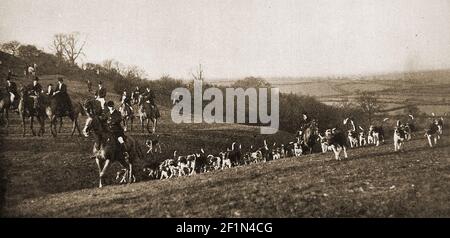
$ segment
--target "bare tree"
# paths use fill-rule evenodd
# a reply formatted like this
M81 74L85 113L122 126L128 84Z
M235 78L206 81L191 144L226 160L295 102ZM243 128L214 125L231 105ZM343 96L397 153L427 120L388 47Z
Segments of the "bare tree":
M69 63L74 64L80 55L84 55L83 51L86 41L81 41L80 33L76 32L67 34L61 33L54 35L53 43L51 47L55 52L55 54L58 58L67 60Z
M55 55L58 59L62 61L64 58L64 52L65 38L66 40L65 35L60 33L61 34L55 34L53 40L52 44L50 47L55 53Z
M0 49L5 52L10 54L14 56L18 56L19 51L19 47L22 45L17 41L9 41L11 42L7 42L1 45Z
M100 64L107 70L110 71L114 69L114 59L107 59L105 60Z
M357 103L360 107L363 113L365 113L368 119L369 124L372 124L372 121L376 113L380 112L382 110L383 106L378 100L378 99L373 92L363 92L357 99Z
M63 48L64 50L65 55L67 59L71 64L75 64L76 59L81 55L84 55L83 50L84 47L86 43L86 41L80 42L80 35L78 32L74 32L66 35L65 43Z

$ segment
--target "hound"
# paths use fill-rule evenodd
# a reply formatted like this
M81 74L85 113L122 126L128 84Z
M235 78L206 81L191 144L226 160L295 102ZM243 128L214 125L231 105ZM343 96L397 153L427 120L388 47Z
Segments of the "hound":
M128 182L127 179L129 176L129 170L124 168L120 170L116 173L116 181L119 181L119 184L124 184ZM134 183L136 182L136 178L134 174L132 174L132 181L130 182Z
M348 158L347 152L347 148L346 139L344 133L336 130L336 128L332 129L327 129L325 133L325 137L327 138L327 143L331 148L333 151L335 155L335 159L337 160L341 160L340 155L341 151L345 152L344 153L344 158Z
M368 144L365 133L364 131L360 131L359 134L359 146L366 146Z
M221 157L217 157L210 154L210 155L207 156L207 171L213 170L217 170L221 168Z
M331 147L327 144L327 140L326 136L321 136L323 135L319 134L320 144L321 142L322 153L325 153L329 151L332 151Z
M303 151L302 150L301 145L297 143L294 143L293 153L295 157L299 157L301 156Z
M356 131L352 130L348 130L348 138L350 145L351 148L357 147L359 146L358 133Z
M231 168L231 161L228 155L228 152L222 152L220 153L219 154L221 158L222 162L221 170L222 168L222 171L225 167L230 168Z
M369 134L372 138L370 139L370 143L371 142L377 146L379 146L381 141L381 143L384 143L384 131L382 127L381 126L377 126L371 125L369 129Z
M435 146L440 138L439 133L439 128L437 124L437 121L436 121L432 123L431 123L429 127L425 132L425 136L427 139L430 147L433 147L433 143L432 143L434 140L434 144Z
M394 144L394 151L397 151L402 150L402 144L403 146L405 139L406 141L406 133L402 127L395 127L393 138Z

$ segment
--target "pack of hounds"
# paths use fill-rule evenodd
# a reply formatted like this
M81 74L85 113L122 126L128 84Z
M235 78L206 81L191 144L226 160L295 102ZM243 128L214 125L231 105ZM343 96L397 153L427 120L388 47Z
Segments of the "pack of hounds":
M175 177L188 176L200 173L204 173L217 170L221 170L233 167L276 160L289 157L299 157L305 154L302 139L298 137L293 141L285 145L273 143L270 147L265 139L263 146L259 148L252 146L244 153L242 149L242 145L235 142L232 143L231 147L215 155L211 154L207 154L203 148L196 152L186 155L179 155L177 151L172 152L174 157L166 159L159 163L148 164L143 169L148 178L153 179L167 179ZM346 125L350 124L352 126L346 131L335 128L327 129L322 133L318 133L317 141L321 143L322 153L326 153L331 150L334 154L334 159L341 160L340 152L343 152L345 158L348 158L347 149L366 146L379 146L385 142L385 134L383 125L378 126L372 125L366 130L360 126L356 127L355 122L351 118L346 118L342 124ZM402 123L398 120L393 130L393 137L394 151L403 151L403 144L412 139L416 129L412 121L414 117L409 115L412 120L406 123ZM434 147L437 143L443 133L443 117L436 119L432 119L430 125L425 131L425 136L430 147ZM147 154L151 156L162 153L161 147L161 143L157 140L147 140L145 143L148 149ZM117 172L117 179L121 183L126 183L126 169ZM382 121L385 122L390 119L386 118Z

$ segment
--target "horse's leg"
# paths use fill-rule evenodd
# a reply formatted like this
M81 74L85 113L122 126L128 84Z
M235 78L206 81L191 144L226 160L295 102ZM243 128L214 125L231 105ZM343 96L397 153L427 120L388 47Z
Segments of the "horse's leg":
M150 118L147 118L146 121L146 128L148 132L148 133L152 134L152 132L150 130Z
M347 150L346 146L343 146L344 157L347 158L348 158L347 151Z
M62 116L58 119L60 119L59 123L60 121L58 133L61 133L62 128L63 124L63 118Z
M40 125L39 136L43 136L45 132L45 117L38 117L38 121Z
M154 118L152 119L153 123L153 127L152 132L155 133L156 132L157 120L158 119Z
M36 136L36 132L35 132L33 124L34 124L34 116L31 116L30 119L30 128L32 132L32 135L35 136Z
M102 186L102 179L110 163L110 161L108 158L105 162L105 163L99 175L100 182L99 185L100 189Z
M133 179L133 164L131 163L129 163L129 172L128 176L129 174L129 179L128 183L132 183L133 182L132 177Z
M26 129L26 117L22 115L21 114L22 120L23 133L23 137L25 137Z
M5 124L7 130L9 126L9 113L7 107L5 110L4 116L5 114L5 120L6 126Z
M52 136L55 137L57 136L57 131L56 127L57 121L57 117L54 115L53 114L50 118L50 125Z
M77 128L80 135L80 131L77 123L77 117L74 115L69 115L70 120L71 118L72 123L72 127L71 136L73 136L75 132L75 128L76 130Z
M101 174L102 170L102 166L100 161L96 156L95 159L98 169L99 177L100 178L99 181L99 188L103 187L102 186Z

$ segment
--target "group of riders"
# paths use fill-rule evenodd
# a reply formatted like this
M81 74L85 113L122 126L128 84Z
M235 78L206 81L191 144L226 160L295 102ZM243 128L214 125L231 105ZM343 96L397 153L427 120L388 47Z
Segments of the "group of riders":
M31 74L27 74L26 79L30 79L33 81L19 90L14 79L15 76L10 69L6 79L6 91L10 102L9 110L19 112L20 97L31 101L34 109L37 109L43 100L55 102L55 106L58 116L71 116L74 112L72 102L69 96L67 87L62 77L58 77L56 84L48 84L46 90L40 83L40 78L34 74L35 71L30 70ZM107 90L99 80L98 88L95 92L95 101L98 101L101 107L101 111L99 117L105 125L114 136L123 149L126 154L126 146L124 142L126 139L122 125L123 119L123 114L116 109L113 101L106 101ZM154 116L159 117L160 115L155 102L155 96L152 90L148 86L143 92L138 86L129 94L125 89L122 95L120 107L128 109L128 113L133 114L133 105L139 104L139 106L153 108L156 115Z

